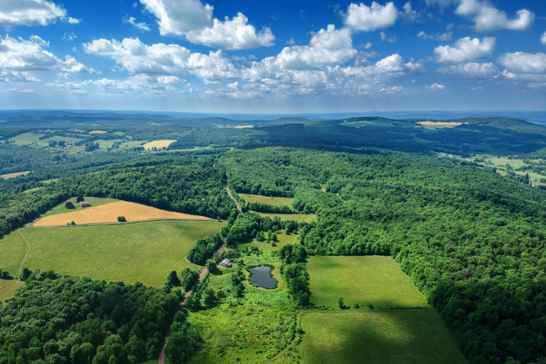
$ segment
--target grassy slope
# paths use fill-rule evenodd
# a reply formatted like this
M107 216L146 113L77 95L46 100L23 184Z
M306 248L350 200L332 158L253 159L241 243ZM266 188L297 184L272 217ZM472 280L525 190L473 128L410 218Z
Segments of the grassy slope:
M8 299L14 296L17 289L21 287L24 283L20 281L16 280L0 280L0 302Z
M21 265L31 269L52 270L64 274L131 283L140 282L151 286L162 287L167 273L173 270L179 271L188 266L198 268L185 259L189 251L197 240L215 234L224 224L215 221L197 222L183 221L179 222L161 221L120 225L88 226L49 228L25 228L16 231L0 241L0 266L14 274L18 274Z
M343 297L347 305L359 304L364 305L371 304L377 307L428 307L425 298L415 287L409 278L400 269L397 263L391 257L369 256L363 257L311 257L308 267L311 280L312 302L316 305L324 305L332 307L337 307L338 298Z
M284 207L282 206L291 207L294 199L293 198L279 197L272 197L259 195L245 194L239 193L239 196L244 200L250 203L258 203L273 206Z
M304 338L300 348L305 363L334 363L338 364L353 363L378 364L388 363L393 364L404 364L408 363L423 364L457 364L466 362L463 356L457 349L455 343L436 312L432 309L419 309L417 310L396 310L374 311L315 312L303 313L302 318L302 325L305 332Z

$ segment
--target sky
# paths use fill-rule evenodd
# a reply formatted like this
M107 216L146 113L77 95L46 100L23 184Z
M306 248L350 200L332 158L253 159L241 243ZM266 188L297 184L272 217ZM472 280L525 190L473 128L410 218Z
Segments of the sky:
M303 0L279 1L222 0L0 0L0 109L94 109L168 111L219 113L300 113L420 110L546 110L546 0L444 0L358 1Z

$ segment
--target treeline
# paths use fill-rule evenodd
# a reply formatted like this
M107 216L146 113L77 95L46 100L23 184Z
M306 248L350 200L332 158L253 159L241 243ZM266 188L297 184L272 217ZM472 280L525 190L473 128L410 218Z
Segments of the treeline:
M181 158L176 162L158 165L130 167L106 170L64 180L61 187L73 195L89 195L101 197L111 197L135 202L148 204L159 208L206 216L221 219L226 219L235 208L225 189L226 181L225 173L219 168L214 167L214 158Z
M61 277L53 273L34 273L27 281L14 298L0 306L0 364L25 363L119 364L140 363L157 359L173 317L178 308L179 297L167 294L160 290L145 287L140 284L131 286L76 278ZM195 340L192 333L185 329L185 317L177 315L175 328L182 327L171 340L176 340L179 354L185 357L194 349Z
M402 268L428 297L457 335L463 352L472 363L526 363L546 361L546 323L544 315L546 276L546 193L530 188L509 177L500 177L493 172L460 162L429 157L392 153L363 155L264 149L255 153L243 152L230 157L231 174L250 179L249 184L260 184L267 175L293 182L300 203L312 205L318 213L318 221L301 230L301 241L309 254L324 255L391 255L399 261ZM263 169L253 174L261 163ZM239 159L245 163L234 164Z
M309 286L309 280L310 278L306 268L307 258L307 253L304 247L300 245L286 245L278 252L282 263L281 272L286 281L289 292L298 306L305 307L309 305L310 303L311 292Z

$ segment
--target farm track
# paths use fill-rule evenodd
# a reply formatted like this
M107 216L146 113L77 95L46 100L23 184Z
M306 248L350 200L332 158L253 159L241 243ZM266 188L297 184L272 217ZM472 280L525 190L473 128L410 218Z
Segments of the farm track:
M27 260L30 255L31 246L30 245L28 241L21 232L22 231L17 230L17 232L19 236L23 242L25 246L25 254L21 260L19 267L19 272L21 272L22 271Z
M243 213L242 208L239 201L238 200L235 196L235 194L228 185L227 187L226 185L226 190L229 196L233 201L234 202L239 213Z

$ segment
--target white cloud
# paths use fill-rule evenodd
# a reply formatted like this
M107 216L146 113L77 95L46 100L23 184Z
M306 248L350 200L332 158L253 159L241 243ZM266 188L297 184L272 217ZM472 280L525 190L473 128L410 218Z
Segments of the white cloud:
M475 29L478 31L492 31L501 29L518 30L526 30L533 22L535 17L533 13L526 9L522 9L518 11L513 19L509 19L505 12L498 9L493 6L488 2L479 0L462 0L456 10L458 15L471 17L475 24Z
M189 41L193 43L200 44L223 49L243 49L269 46L273 45L275 38L270 28L265 28L257 33L254 26L248 23L248 19L243 13L239 13L231 19L227 18L223 22L217 19L213 20L212 26L202 29L188 32L186 36Z
M72 17L68 17L65 9L49 0L0 0L0 26L6 27L23 26L44 26L53 23L58 20L62 20L70 24L78 24L80 20Z
M292 46L283 48L279 55L275 58L275 63L281 67L296 69L317 67L327 65L335 65L344 63L354 58L357 52L353 47L351 33L348 29L336 29L334 25L328 25L327 29L322 29L311 38L309 45L303 46Z
M396 41L396 37L395 35L391 36L389 36L384 32L380 32L380 39L384 42L391 43L395 43Z
M200 0L140 0L141 4L158 19L159 30L161 35L175 35L179 36L184 35L189 31L203 29L210 25L212 21L213 7L207 4L202 4Z
M150 30L149 26L144 22L139 22L133 17L126 17L122 19L123 23L132 25L132 26L141 31L145 32L149 32Z
M49 44L41 38L37 36L33 36L29 39L5 37L0 39L0 71L4 72L11 75L22 75L26 78L32 77L39 72L74 73L91 70L71 56L66 56L63 60L46 49Z
M86 52L90 54L111 58L122 68L133 74L143 73L150 74L177 75L186 73L195 75L205 79L226 78L234 76L235 68L223 55L221 51L212 52L208 54L196 53L176 44L168 44L160 43L149 45L144 44L137 38L126 38L121 41L114 40L98 39L84 45Z
M137 92L140 94L144 93L151 94L162 94L176 92L192 92L191 85L186 81L175 76L155 76L143 74L136 74L123 79L111 79L107 78L79 81L74 81L54 82L49 85L59 88L69 89L71 93L86 94L91 92L95 93L97 92L109 94L125 94Z
M536 53L536 54L521 52L516 52L514 53L508 53L503 55L499 60L502 65L509 71L515 73L546 73L546 53Z
M427 87L427 88L433 91L442 91L446 89L446 86L443 84L438 83L434 83L428 86Z
M466 77L473 78L490 78L498 76L499 72L496 66L492 62L484 63L471 62L462 64L451 65L442 70L447 73L453 73L460 74Z
M436 47L434 50L438 62L443 63L459 63L471 61L482 57L491 54L495 46L495 38L491 37L487 37L480 39L476 38L464 37L456 42L454 46L447 46L447 45Z
M544 45L546 45L546 32L544 32L541 38L541 43Z
M430 34L424 31L420 31L417 35L418 38L425 40L433 40L446 42L451 40L453 35L453 32L448 31L448 32L437 34Z
M395 24L398 17L398 11L393 2L389 2L383 6L375 1L369 6L362 3L358 4L351 3L348 8L345 18L345 25L350 28L359 31L372 31L387 28Z

